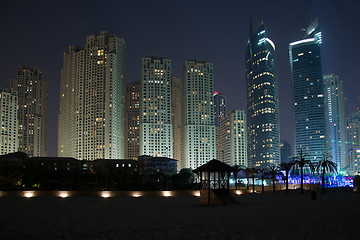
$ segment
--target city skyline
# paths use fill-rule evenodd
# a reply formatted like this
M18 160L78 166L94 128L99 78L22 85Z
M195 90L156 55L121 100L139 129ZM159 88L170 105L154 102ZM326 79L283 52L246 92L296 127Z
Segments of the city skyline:
M72 9L68 9L66 3L56 4L55 8L43 6L39 3L26 3L19 7L9 3L5 6L9 11L1 16L5 23L4 31L9 33L11 37L0 40L6 45L5 56L0 67L2 73L1 85L8 86L9 79L15 75L17 66L26 65L34 65L42 70L44 77L49 83L49 156L57 156L56 143L57 127L58 101L62 55L70 45L82 43L85 37L106 30L124 38L127 44L127 53L128 83L140 78L140 69L141 57L157 54L172 60L173 75L181 77L182 65L186 59L199 57L214 64L214 89L222 92L228 96L229 102L228 110L245 109L244 68L242 58L247 39L247 28L249 14L256 19L263 18L271 38L277 46L277 72L280 89L279 94L281 130L281 138L292 144L292 132L290 96L290 73L288 59L288 44L300 38L302 34L300 30L308 25L311 17L318 16L321 23L323 38L322 53L324 74L334 73L344 81L344 94L349 100L349 114L356 107L357 83L351 81L356 77L354 66L342 64L341 58L356 63L357 50L351 47L352 39L356 39L357 32L350 38L342 37L354 27L357 19L354 4L331 1L297 1L297 9L290 8L292 3L264 3L264 9L258 9L255 4L246 3L242 4L232 2L225 5L193 3L194 10L188 9L186 2L177 2L149 5L146 11L137 7L135 3L124 3L123 9L130 11L121 10L122 14L114 26L114 16L101 14L102 22L95 17L92 3L86 4L82 10L83 5L78 2L74 4ZM155 20L161 20L157 12L162 12L170 20L163 24L169 31L167 36L161 37L151 32L141 20L151 17ZM209 26L200 31L192 24L194 11L200 5L208 11L198 13L197 17L210 21ZM10 18L9 14L16 10L18 14L16 18ZM345 52L350 52L356 51L350 57ZM23 32L17 32L21 25ZM29 36L24 41L24 35Z

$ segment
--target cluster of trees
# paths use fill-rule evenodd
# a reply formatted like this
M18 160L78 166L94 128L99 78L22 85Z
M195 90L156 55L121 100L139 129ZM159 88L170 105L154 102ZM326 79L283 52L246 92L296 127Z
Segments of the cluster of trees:
M317 173L321 174L321 191L324 192L325 190L325 175L328 173L336 172L336 165L331 159L331 155L327 154L323 154L321 159L318 162L314 163L311 161L306 159L306 155L301 150L298 156L292 157L292 161L288 163L281 163L280 166L270 166L264 169L258 169L253 167L244 169L238 166L234 166L237 170L235 177L241 171L243 171L247 178L247 189L249 189L249 179L252 178L253 192L255 192L255 186L254 181L256 176L260 176L262 185L262 192L264 192L264 179L272 179L273 191L275 194L275 185L278 177L283 179L286 184L286 191L288 194L288 183L290 172L293 171L292 173L299 172L300 176L301 185L300 192L303 193L304 191L303 185L304 181L304 175L305 169L309 170L312 175Z
M195 177L190 169L182 169L179 173L171 175L165 174L160 170L153 174L145 174L137 168L113 168L105 170L95 166L60 168L51 168L29 161L24 161L23 165L7 165L5 166L0 163L0 190L27 190L31 189L42 190L145 190L190 189L196 189Z

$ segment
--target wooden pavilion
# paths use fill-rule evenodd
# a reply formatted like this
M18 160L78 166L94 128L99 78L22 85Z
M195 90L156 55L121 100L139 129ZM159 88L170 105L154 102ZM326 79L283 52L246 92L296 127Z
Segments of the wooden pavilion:
M199 175L200 181L200 205L224 205L237 202L231 197L229 189L229 178L231 172L235 172L235 168L217 160L214 159L192 171Z

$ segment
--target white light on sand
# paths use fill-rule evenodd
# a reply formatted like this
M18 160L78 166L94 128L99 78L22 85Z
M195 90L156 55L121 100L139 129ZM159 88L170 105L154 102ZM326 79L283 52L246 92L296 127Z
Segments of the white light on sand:
M58 196L62 198L66 198L69 197L69 192L67 191L60 191L58 194Z
M242 194L241 191L237 190L236 193L237 195L241 195Z
M106 192L102 192L101 195L103 198L107 198L112 196L111 195L110 192L104 191Z
M29 198L34 197L34 192L32 191L26 191L22 194L24 194L24 197Z
M196 191L198 192L194 192L196 193L194 194L196 197L200 197L200 191Z
M171 197L172 196L172 192L170 191L162 191L162 196L167 197Z
M131 195L133 196L131 197L137 197L135 198L140 197L143 196L139 193L135 193Z

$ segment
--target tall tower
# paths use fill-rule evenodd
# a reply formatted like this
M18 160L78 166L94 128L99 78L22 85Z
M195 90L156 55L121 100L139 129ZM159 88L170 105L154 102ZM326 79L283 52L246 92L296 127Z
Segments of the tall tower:
M294 153L296 156L301 149L308 155L310 160L317 160L321 158L323 153L325 153L327 148L326 141L326 122L324 102L324 85L322 73L322 68L320 52L321 36L318 26L318 22L316 18L306 30L305 39L290 43L289 48L291 75L291 87L293 115L293 123Z
M359 174L360 170L360 113L358 110L353 113L347 119L347 144L348 156L346 160L346 166L345 164L346 173L352 175L354 175Z
M333 74L322 76L325 84L324 94L325 92L326 106L326 115L328 130L328 137L329 145L332 156L332 160L337 164L337 168L338 172L346 166L347 148L346 144L347 140L346 132L346 121L344 107L343 85L339 77Z
M58 120L58 156L63 157L73 157L79 159L93 160L106 158L109 159L115 159L124 158L125 154L124 147L124 123L125 111L124 107L125 89L125 80L126 76L125 67L125 41L108 32L104 31L97 35L92 35L87 37L85 47L80 47L70 46L69 51L64 53L63 69L61 71L60 100L60 108Z
M126 142L126 159L130 159L137 160L140 152L140 99L141 101L140 94L141 94L140 81L133 82L127 83L126 104L126 110L127 114L126 123L127 141Z
M141 99L140 136L140 155L146 155L173 158L173 128L172 119L171 96L171 61L168 59L154 56L152 57L146 57L142 59L141 87L142 91Z
M181 79L177 77L173 76L172 75L171 82L172 80L171 87L171 98L172 112L173 134L173 144L174 152L173 159L178 160L178 164L177 169L181 170L182 166L182 122L181 89Z
M263 23L253 30L251 19L250 20L250 34L245 57L246 81L247 111L248 148L248 163L250 167L265 168L271 165L275 165L280 164L280 143L278 93L277 80L275 70L275 45L266 35L265 29Z
M19 143L19 150L33 157L47 157L47 115L48 93L48 83L42 79L42 73L39 68L32 66L19 66L17 70L17 74L16 78L10 80L10 89L17 92L18 98L18 119L19 129L18 133Z
M194 169L211 160L216 158L216 140L214 120L214 108L213 85L213 65L214 64L199 60L189 60L185 62L183 73L184 84L183 111L183 167Z
M1 120L0 139L0 155L4 155L10 153L18 151L19 144L18 139L18 98L16 92L4 88L0 88L0 116Z
M227 96L220 92L214 92L214 122L216 127L219 127L220 125L220 118L225 116L227 112Z

